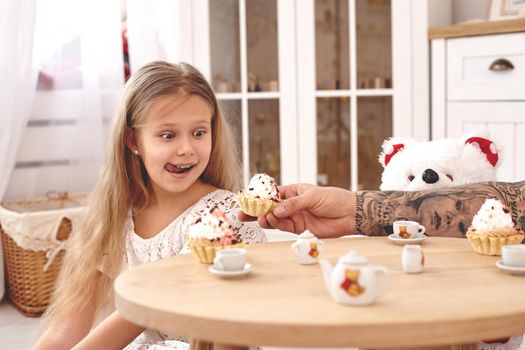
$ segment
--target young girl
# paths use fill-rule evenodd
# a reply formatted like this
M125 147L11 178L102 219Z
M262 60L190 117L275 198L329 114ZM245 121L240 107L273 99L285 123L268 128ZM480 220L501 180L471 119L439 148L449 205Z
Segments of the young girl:
M239 188L239 169L235 152L229 146L233 143L227 126L211 88L202 75L189 64L176 65L163 62L154 62L138 70L127 82L115 122L109 151L99 179L91 193L84 224L68 249L52 302L44 317L48 322L48 327L33 349L121 349L129 344L125 349L160 349L186 347L186 344L153 330L146 330L125 320L115 311L90 332L98 313L112 297L112 284L115 277L124 269L178 254L187 249L187 228L207 209L217 206L230 217L246 243L266 241L263 231L257 226L240 222L235 215L239 208L232 191Z

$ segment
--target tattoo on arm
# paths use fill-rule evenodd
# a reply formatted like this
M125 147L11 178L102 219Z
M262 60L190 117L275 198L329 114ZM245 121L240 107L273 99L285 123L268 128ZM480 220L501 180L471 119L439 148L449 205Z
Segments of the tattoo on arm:
M416 220L426 227L428 235L433 236L464 237L467 230L471 223L474 216L487 198L495 198L501 201L510 211L513 221L519 226L525 226L525 181L514 183L491 182L471 184L459 187L426 191L405 192L401 191L361 191L357 192L355 222L357 232L373 236L380 235L386 235L392 233L392 222L398 220Z

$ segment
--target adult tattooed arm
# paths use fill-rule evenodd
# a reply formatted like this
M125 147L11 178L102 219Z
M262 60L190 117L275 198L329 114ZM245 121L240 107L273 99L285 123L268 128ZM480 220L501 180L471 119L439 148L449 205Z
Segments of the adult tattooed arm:
M347 234L386 235L392 233L392 222L396 220L416 220L426 226L428 235L436 236L463 237L473 218L486 198L498 198L510 209L513 220L525 226L524 212L525 208L525 181L515 183L500 183L496 182L472 184L452 188L428 191L407 192L403 191L365 191L353 192L333 187L322 187L306 184L296 184L279 187L284 201L272 213L258 218L259 225L266 228L276 228L290 232L301 233L307 228L319 237L335 237ZM238 217L242 220L254 219L240 213Z
M427 234L432 236L463 237L471 223L474 216L487 198L495 198L499 200L510 210L513 221L521 226L525 226L524 210L525 204L525 181L514 183L505 183L495 182L471 184L463 186L438 190L409 192L397 191L386 192L370 191L360 191L356 193L356 201L355 222L356 232L371 235L384 235L392 233L392 222L396 220L414 220L419 222L427 228Z

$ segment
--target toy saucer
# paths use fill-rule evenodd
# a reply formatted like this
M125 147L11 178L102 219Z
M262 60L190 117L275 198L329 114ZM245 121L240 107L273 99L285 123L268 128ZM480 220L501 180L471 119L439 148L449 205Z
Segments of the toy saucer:
M249 273L253 270L253 265L249 264L251 263L246 263L243 269L241 270L228 271L220 269L213 265L209 267L209 272L216 275L223 277L231 277L247 275Z
M505 265L501 260L497 262L496 261L496 266L503 271L513 275L525 275L525 267L521 267L511 266Z
M394 234L390 234L388 237L389 240L398 245L417 244L419 244L424 241L427 237L426 235L423 235L419 237L415 238L407 238L407 239L398 237Z

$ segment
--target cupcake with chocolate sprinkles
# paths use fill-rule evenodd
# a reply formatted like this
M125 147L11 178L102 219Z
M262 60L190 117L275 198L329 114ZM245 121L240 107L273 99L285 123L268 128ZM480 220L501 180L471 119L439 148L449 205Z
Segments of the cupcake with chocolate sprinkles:
M245 246L240 236L229 222L223 212L218 207L213 207L194 222L189 228L189 246L192 253L200 263L212 264L217 250Z
M265 215L271 212L276 205L281 202L277 185L272 177L264 173L254 174L245 190L240 190L237 195L239 200L240 205L244 213L256 217Z

